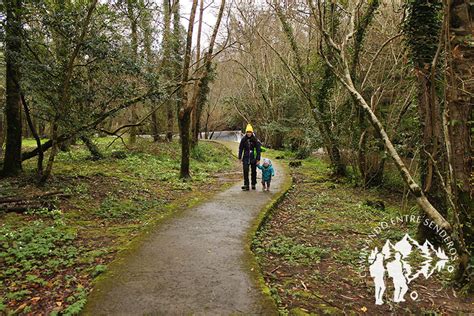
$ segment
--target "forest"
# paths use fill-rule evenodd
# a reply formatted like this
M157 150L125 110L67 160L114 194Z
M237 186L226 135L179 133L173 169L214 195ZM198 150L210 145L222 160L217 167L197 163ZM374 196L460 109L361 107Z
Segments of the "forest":
M474 80L474 2L467 0L133 0L3 0L0 9L0 315L115 314L120 311L129 314L281 314L285 315L418 313L473 314L474 216L473 128ZM107 296L113 276L149 268L133 262L155 241L162 251L153 258L162 271L175 266L168 258L179 257L180 241L193 247L184 252L191 267L158 279L184 283L198 273L232 291L247 281L257 294L236 295L235 302L218 286L212 291L223 292L214 305L208 305L215 297L192 287L203 285L196 281L179 289L183 302L163 299L174 289L167 284L149 289L158 298L135 309L131 290L126 286ZM263 148L262 157L270 158L277 172L271 192L241 192L242 164L236 157L241 136L244 140L249 123ZM396 277L382 264L382 278L377 281L375 267L378 248L385 263L397 257L389 254L392 249L402 256L405 297L397 301ZM449 268L409 255L417 246L427 256L434 254L449 261ZM229 270L240 271L243 282L233 283ZM199 223L193 209L204 217L229 212ZM242 264L218 266L222 257ZM221 242L231 234L240 247ZM190 235L196 226L210 232L211 241L200 231ZM397 240L410 244L407 256L402 251ZM175 239L175 248L167 252L166 238ZM378 236L369 243L373 253L364 247L374 230ZM211 265L217 270L211 276L204 273ZM377 282L385 283L378 297ZM238 213L235 208L245 204L247 208ZM176 223L174 235L167 226ZM212 203L222 199L217 209Z

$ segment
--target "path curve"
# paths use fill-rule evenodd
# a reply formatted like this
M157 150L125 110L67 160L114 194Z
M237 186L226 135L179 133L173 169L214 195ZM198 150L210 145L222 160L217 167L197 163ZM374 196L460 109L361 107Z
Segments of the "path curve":
M277 175L272 181L272 192L262 192L259 185L257 191L241 192L242 181L197 206L186 210L164 222L149 234L135 251L116 267L106 274L104 280L97 283L89 297L84 311L85 315L141 315L145 314L162 315L227 315L231 314L260 315L272 315L277 314L250 273L246 260L246 234L264 206L269 203L273 194L282 188L285 175L277 162L274 162ZM221 142L235 151L237 147L237 143Z

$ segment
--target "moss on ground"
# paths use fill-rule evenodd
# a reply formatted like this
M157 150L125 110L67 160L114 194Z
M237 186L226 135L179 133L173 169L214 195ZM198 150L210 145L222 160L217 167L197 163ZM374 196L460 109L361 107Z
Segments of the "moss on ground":
M23 213L0 213L0 314L54 313L75 314L79 312L86 301L92 280L100 276L119 251L135 247L140 236L159 222L184 208L198 203L220 190L235 182L234 178L219 178L218 174L234 171L238 166L229 151L221 145L208 142L200 142L198 147L192 151L191 164L192 180L184 182L179 179L180 144L176 143L153 143L142 138L133 146L127 148L117 141L110 146L111 138L94 139L105 156L104 160L92 161L86 148L82 144L72 145L70 152L60 152L57 157L52 178L45 186L40 188L35 185L35 162L33 158L24 164L24 175L19 179L0 179L0 196L26 196L60 189L71 197L57 200L54 208L34 210ZM35 147L35 141L25 139L23 147Z
M367 190L356 187L349 179L331 178L329 166L319 157L311 157L302 161L302 167L290 168L294 184L278 205L274 206L271 213L257 232L252 242L252 247L267 287L282 314L296 315L351 314L423 313L433 311L438 313L467 312L472 308L472 302L460 296L456 298L445 273L438 273L427 280L419 277L410 287L410 291L416 290L420 296L416 302L408 298L405 304L394 304L390 302L381 306L374 305L373 279L361 276L366 267L365 261L361 264L361 252L368 237L381 222L390 222L391 219L406 215L419 215L418 211L412 202L402 204L402 195L397 191L393 192L383 188ZM415 237L417 223L404 221L395 223L390 229L384 229L373 242L372 246L382 247L386 238L395 241L400 240L406 232ZM388 279L385 301L389 301L393 295L392 285ZM278 153L284 157L283 163L291 162L291 156L286 153ZM378 204L383 201L383 207Z

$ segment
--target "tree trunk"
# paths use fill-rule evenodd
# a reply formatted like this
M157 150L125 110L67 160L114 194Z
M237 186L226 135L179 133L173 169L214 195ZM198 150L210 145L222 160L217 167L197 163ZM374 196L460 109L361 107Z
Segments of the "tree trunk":
M103 154L100 151L98 147L89 137L85 136L80 136L81 139L88 149L91 154L92 160L99 160L104 158Z
M27 118L26 119L25 115L22 115L22 138L26 139L31 138L32 135L30 135L30 130L29 130Z
M0 158L4 157L3 156L3 146L5 138L5 129L4 120L4 116L3 112L0 112Z
M21 100L23 104L26 120L27 118L27 123L36 142L37 148L39 153L38 156L37 165L37 169L38 181L42 181L41 180L43 176L43 164L44 154L42 150L42 146L40 137L37 132L31 116L30 111L25 97L21 92Z
M37 127L38 133L41 139L46 137L45 132L45 124L43 120L39 119L37 119Z
M351 77L350 70L344 44L337 47L333 40L328 34L321 22L320 27L326 43L329 47L333 48L332 52L337 53L340 58L340 65L342 65L342 69L340 73L331 62L326 54L322 50L321 52L326 63L331 69L337 78L354 98L361 109L366 112L368 120L372 125L381 141L383 142L388 153L392 158L402 178L415 198L417 203L427 216L432 219L435 224L450 233L453 229L449 223L427 199L422 190L414 180L409 171L403 162L380 121L359 91L355 87Z
M147 72L151 74L153 70L152 64L154 60L154 57L152 51L152 30L150 9L146 7L145 0L140 0L140 6L143 10L141 24L142 22L143 36L143 41L144 45L145 57L147 65ZM153 141L155 142L159 141L159 129L158 124L157 109L153 110L154 105L151 104L152 111L151 116L151 133L153 137Z
M346 174L346 168L344 163L343 163L338 144L336 144L334 140L331 141L332 136L330 139L329 154L331 162L331 164L333 168L333 174L337 176L345 176Z
M199 106L198 101L193 107L192 111L191 132L192 137L191 140L191 145L192 147L196 146L198 142L199 124L199 117L201 112L198 108ZM202 27L204 7L204 1L200 0L199 8L199 20L197 37L196 52L196 69L199 69L201 64L201 39ZM197 89L198 82L195 85L195 89Z
M330 159L334 175L343 176L346 174L346 169L341 157L338 142L331 130L330 123L330 119L326 108L330 90L334 81L330 69L325 68L324 77L323 88L318 91L315 99L311 92L308 79L302 63L302 60L292 27L288 22L280 6L279 0L273 0L273 6L280 21L284 32L287 38L294 56L295 60L298 78L296 78L300 89L307 99L310 110L323 140Z
M180 178L185 179L191 178L190 171L190 136L191 116L191 112L187 112L183 115L179 115L178 118L179 128L180 132L181 152Z
M67 51L68 47L62 39L60 33L57 38L52 37L56 40L56 54L57 58L61 63L62 73L61 71L62 81L60 86L57 91L58 95L58 102L56 112L51 120L51 138L50 142L51 150L47 165L44 171L43 176L40 181L40 184L44 184L51 174L59 143L66 141L72 141L74 135L61 140L61 136L59 132L59 123L67 111L70 104L70 87L74 72L74 65L84 42L92 16L98 2L98 0L92 0L88 8L87 14L84 20L82 20L81 30L76 42L73 50L68 56ZM65 2L64 0L60 2L60 6L64 7ZM42 149L48 142L41 146Z
M189 106L193 108L194 114L194 131L192 136L194 140L193 145L197 144L200 127L200 119L202 110L207 100L209 92L209 84L211 79L212 65L213 51L217 35L219 29L223 14L225 6L225 0L221 0L220 8L214 28L210 39L208 51L206 53L204 57L203 69L200 73L199 79L197 81L193 92L193 96L191 102Z
M472 38L474 34L473 11L472 3L467 0L449 0L447 10L448 30L446 36L448 60L447 78L448 82L446 93L447 102L446 109L448 137L448 156L451 177L450 186L455 199L454 203L459 211L458 217L461 224L461 229L468 252L462 255L458 278L463 283L472 282L472 258L470 264L469 259L474 252L474 204L472 187L470 183L472 176L472 150L471 146L472 138L471 132L473 119L472 114L472 108L474 104L474 83L473 79L474 69L474 47Z
M179 1L175 1L173 4L174 25L173 34L171 32L171 9L170 0L163 0L164 29L163 34L163 59L162 63L165 80L169 81L176 80L175 78L179 75L179 45L175 42L179 43L180 33L179 26L180 28L179 19L180 18L179 11ZM172 141L175 117L174 100L168 99L166 106L166 139L169 143ZM168 94L169 96L171 94L169 89Z
M413 179L410 173L401 159L381 123L372 111L370 107L362 96L353 86L352 82L341 79L341 81L356 99L358 103L366 112L369 120L372 124L383 142L388 152L394 161L396 166L405 182L408 186L411 192L415 197L418 204L431 219L439 226L449 232L451 231L451 226L441 214L433 206L428 200L419 186ZM351 78L347 68L346 78Z
M367 142L374 136L366 119L364 111L357 106L357 102L352 96L352 104L355 109L357 114L357 127L354 136L359 140L358 145L358 166L364 187L376 186L380 184L383 177L384 159L377 159L383 155L383 146L376 155L367 155ZM358 74L358 67L360 60L360 56L364 43L368 28L380 4L379 0L369 1L367 9L361 17L357 24L354 37L353 48L351 53L350 72L355 86L359 88L361 86ZM334 13L334 8L331 9L331 18ZM331 29L335 28L334 23L332 23ZM332 29L331 33L335 32ZM363 89L361 94L364 94Z
M204 139L209 139L209 123L210 113L208 110L206 113L206 119L204 127Z
M201 121L202 111L204 106L207 101L208 96L210 89L209 87L210 81L211 64L206 62L205 68L205 73L204 77L200 81L199 94L195 106L195 116L193 138L193 145L197 145L199 135L201 127Z
M273 148L276 149L281 149L283 148L283 144L284 134L281 132L276 132L273 138Z
M381 153L383 153L383 145L377 146L377 150L371 154L367 155L367 145L369 130L367 126L362 132L359 142L358 151L358 168L361 175L362 181L364 187L372 187L381 185L383 180L383 174L385 163L385 159ZM365 118L365 115L359 115L360 119ZM364 126L366 125L364 121Z
M403 25L407 44L410 49L410 57L414 66L414 70L417 80L417 95L418 111L420 119L421 144L420 149L420 160L419 164L421 187L428 199L445 218L447 214L446 196L443 184L444 180L438 174L445 174L445 156L442 135L441 112L436 93L436 82L435 78L437 67L437 62L441 46L439 41L441 28L440 14L442 10L442 4L440 0L428 0L426 1L414 1L407 4L407 17ZM442 242L434 230L420 223L417 236L420 241L427 239L439 244Z
M138 57L138 37L137 22L137 18L134 13L134 6L136 10L136 0L127 0L127 11L128 17L130 21L131 33L131 42L132 56L136 61ZM129 144L136 144L137 126L131 126L129 134ZM131 109L131 124L135 124L138 122L138 118L136 106L132 106Z
M435 83L431 80L431 71L417 69L417 76L419 88L418 105L418 112L420 116L420 127L422 134L422 141L420 151L420 177L421 187L430 202L439 211L442 216L446 218L448 214L445 191L443 184L444 180L439 177L439 174L445 174L445 156L443 152L443 147L441 117L441 111L438 103L436 99ZM442 242L434 230L421 223L418 227L417 238L421 240L429 239L436 244L441 244Z
M174 113L173 104L172 102L168 102L167 107L167 127L166 140L169 142L173 141L172 140L173 135L174 119Z
M51 126L51 149L50 154L47 165L39 182L41 185L45 183L51 174L56 154L57 154L58 148L58 128L56 120L58 119L54 118L52 121Z
M326 110L329 106L329 100L336 80L330 69L327 65L323 65L323 82L320 87L316 91L316 95L314 99L315 104L312 109L312 114L318 125L318 128L325 142L325 146L329 157L334 176L346 176L346 168L341 156L338 142L330 128L330 118Z
M80 126L76 127L72 130L57 136L57 142L60 143L72 138L76 137L81 134L85 132L90 131L97 128L103 121L113 116L118 113L122 110L127 109L137 103L142 102L152 96L157 95L157 91L152 91L145 94L126 101L122 104L114 108L109 110L102 114L93 121ZM33 150L25 153L22 156L23 161L34 157L38 155L38 148ZM53 140L51 139L42 144L41 148L44 152L53 147ZM51 134L51 138L53 137Z
M158 120L156 111L153 111L153 112L151 116L152 132L153 140L154 142L158 142L160 140L158 124Z
M191 57L191 53L193 30L197 4L197 0L193 0L189 21L186 42L186 46L184 56L180 86L177 93L178 101L178 123L180 132L181 148L181 155L180 178L183 179L187 179L191 177L189 168L190 162L190 132L191 108L188 107L188 97L186 87L188 80Z
M6 55L6 102L5 107L7 131L6 134L6 145L3 169L4 176L14 176L19 174L22 169L22 159L21 155L22 131L21 105L20 94L20 66L18 62L21 52L21 20L22 0L6 0L6 47L5 51Z

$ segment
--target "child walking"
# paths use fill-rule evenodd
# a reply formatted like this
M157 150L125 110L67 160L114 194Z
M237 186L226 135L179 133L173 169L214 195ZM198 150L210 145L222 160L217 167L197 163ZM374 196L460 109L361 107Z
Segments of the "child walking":
M271 162L268 158L264 158L266 159L263 159L263 165L258 164L257 167L258 168L262 171L262 185L263 191L269 191L272 176L274 176L274 170L272 166Z

